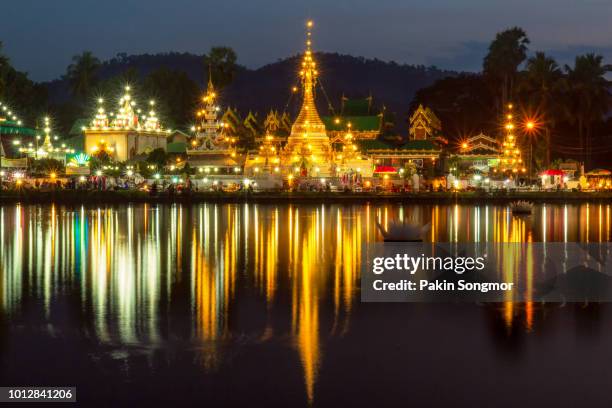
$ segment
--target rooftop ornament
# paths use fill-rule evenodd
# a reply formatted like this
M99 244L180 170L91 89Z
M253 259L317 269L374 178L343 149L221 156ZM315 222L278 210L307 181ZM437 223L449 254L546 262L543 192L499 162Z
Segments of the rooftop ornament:
M104 105L104 98L99 98L97 102L98 106L90 127L82 127L83 131L89 130L100 131L132 130L154 132L165 132L169 134L170 130L164 130L154 109L155 105L155 101L149 101L149 111L142 115L142 109L138 108L137 102L132 98L130 85L124 88L124 95L118 100L118 112L106 112Z

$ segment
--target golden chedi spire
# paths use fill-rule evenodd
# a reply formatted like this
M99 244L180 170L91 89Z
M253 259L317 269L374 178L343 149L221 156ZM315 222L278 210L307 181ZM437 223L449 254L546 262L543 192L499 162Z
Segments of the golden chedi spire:
M307 21L307 32L306 49L301 64L300 73L303 96L303 103L299 114L291 130L291 136L305 136L325 133L325 127L317 111L314 100L314 94L318 73L312 50L312 33L313 21Z
M212 98L216 97L216 95L212 79L212 69L211 64L209 64L208 69L209 75L207 87L207 96Z
M313 26L312 20L307 22L307 30L306 50L301 63L300 74L303 97L301 109L291 128L291 132L281 155L281 166L286 169L299 169L300 175L305 173L309 176L329 176L333 173L331 164L332 156L332 147L324 125L316 109L314 95L318 73L312 50L312 39L311 30Z

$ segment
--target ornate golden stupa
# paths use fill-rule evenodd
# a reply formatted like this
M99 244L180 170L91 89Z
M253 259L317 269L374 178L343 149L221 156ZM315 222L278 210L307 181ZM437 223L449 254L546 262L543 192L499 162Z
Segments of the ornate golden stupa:
M313 21L307 21L307 33L306 50L302 60L300 73L303 97L301 109L292 127L287 142L280 155L280 163L284 174L289 174L297 170L310 176L329 176L333 174L333 154L332 147L323 122L318 114L315 104L315 89L318 73L312 51L312 33Z
M326 127L317 110L315 103L315 88L317 84L318 73L312 50L312 21L307 22L307 32L306 49L301 63L300 72L302 95L302 105L285 144L283 148L277 148L276 137L272 134L266 133L258 150L247 154L244 166L244 174L250 177L265 177L290 181L304 177L321 179L338 178L358 174L362 177L372 177L373 160L362 154L354 143L353 136L349 128L344 136L335 141L336 145L341 145L341 149L334 150L334 145L326 131Z

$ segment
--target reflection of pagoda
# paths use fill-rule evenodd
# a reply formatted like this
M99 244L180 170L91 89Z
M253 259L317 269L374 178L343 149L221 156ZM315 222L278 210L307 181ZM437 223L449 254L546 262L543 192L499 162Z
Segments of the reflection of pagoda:
M306 50L303 58L300 72L303 96L303 103L297 118L292 127L286 144L281 155L281 166L287 173L296 167L303 169L310 175L315 176L319 175L324 176L332 175L332 147L324 125L316 109L314 95L318 73L311 48L311 29L313 24L311 20L307 24L307 35Z
M87 152L95 154L99 152L104 151L110 156L120 161L131 159L137 155L147 154L157 148L166 148L166 138L169 132L162 128L154 108L154 101L149 102L148 111L143 112L131 95L129 86L126 86L124 95L120 98L118 111L107 113L104 108L102 99L98 100L99 105L90 126L83 129L85 138L84 145Z

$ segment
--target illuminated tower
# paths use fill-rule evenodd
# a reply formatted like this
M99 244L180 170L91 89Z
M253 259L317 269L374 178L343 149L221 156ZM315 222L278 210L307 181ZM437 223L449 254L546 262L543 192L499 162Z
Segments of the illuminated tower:
M42 151L46 153L45 155L53 151L53 146L51 140L51 134L50 122L48 117L44 117L44 130L45 136L44 141L42 147Z
M285 147L282 154L282 166L286 169L300 168L310 176L326 176L332 174L332 147L324 125L317 111L315 104L315 88L317 81L318 73L312 50L312 39L311 30L314 22L308 20L307 27L306 49L301 64L300 73L303 99L300 111L293 125Z
M204 103L203 107L197 113L197 118L198 122L194 129L195 133L195 138L192 142L192 148L196 150L217 150L230 149L234 138L225 137L223 134L224 128L224 124L218 120L218 116L220 108L216 103L217 95L212 80L211 73L209 69L209 79L206 93L202 100Z
M516 176L520 173L525 173L526 170L521 157L521 151L517 145L517 141L514 133L515 129L513 113L513 105L508 103L505 121L505 137L502 146L502 154L500 160L500 171L504 174L511 176Z
M104 100L100 97L98 100L98 108L95 116L92 123L92 128L101 129L108 129L109 125L109 120L104 108L103 105Z
M119 101L119 111L115 119L114 123L114 127L118 128L133 129L138 126L138 116L134 110L134 108L136 105L130 94L130 86L126 86L124 95Z

